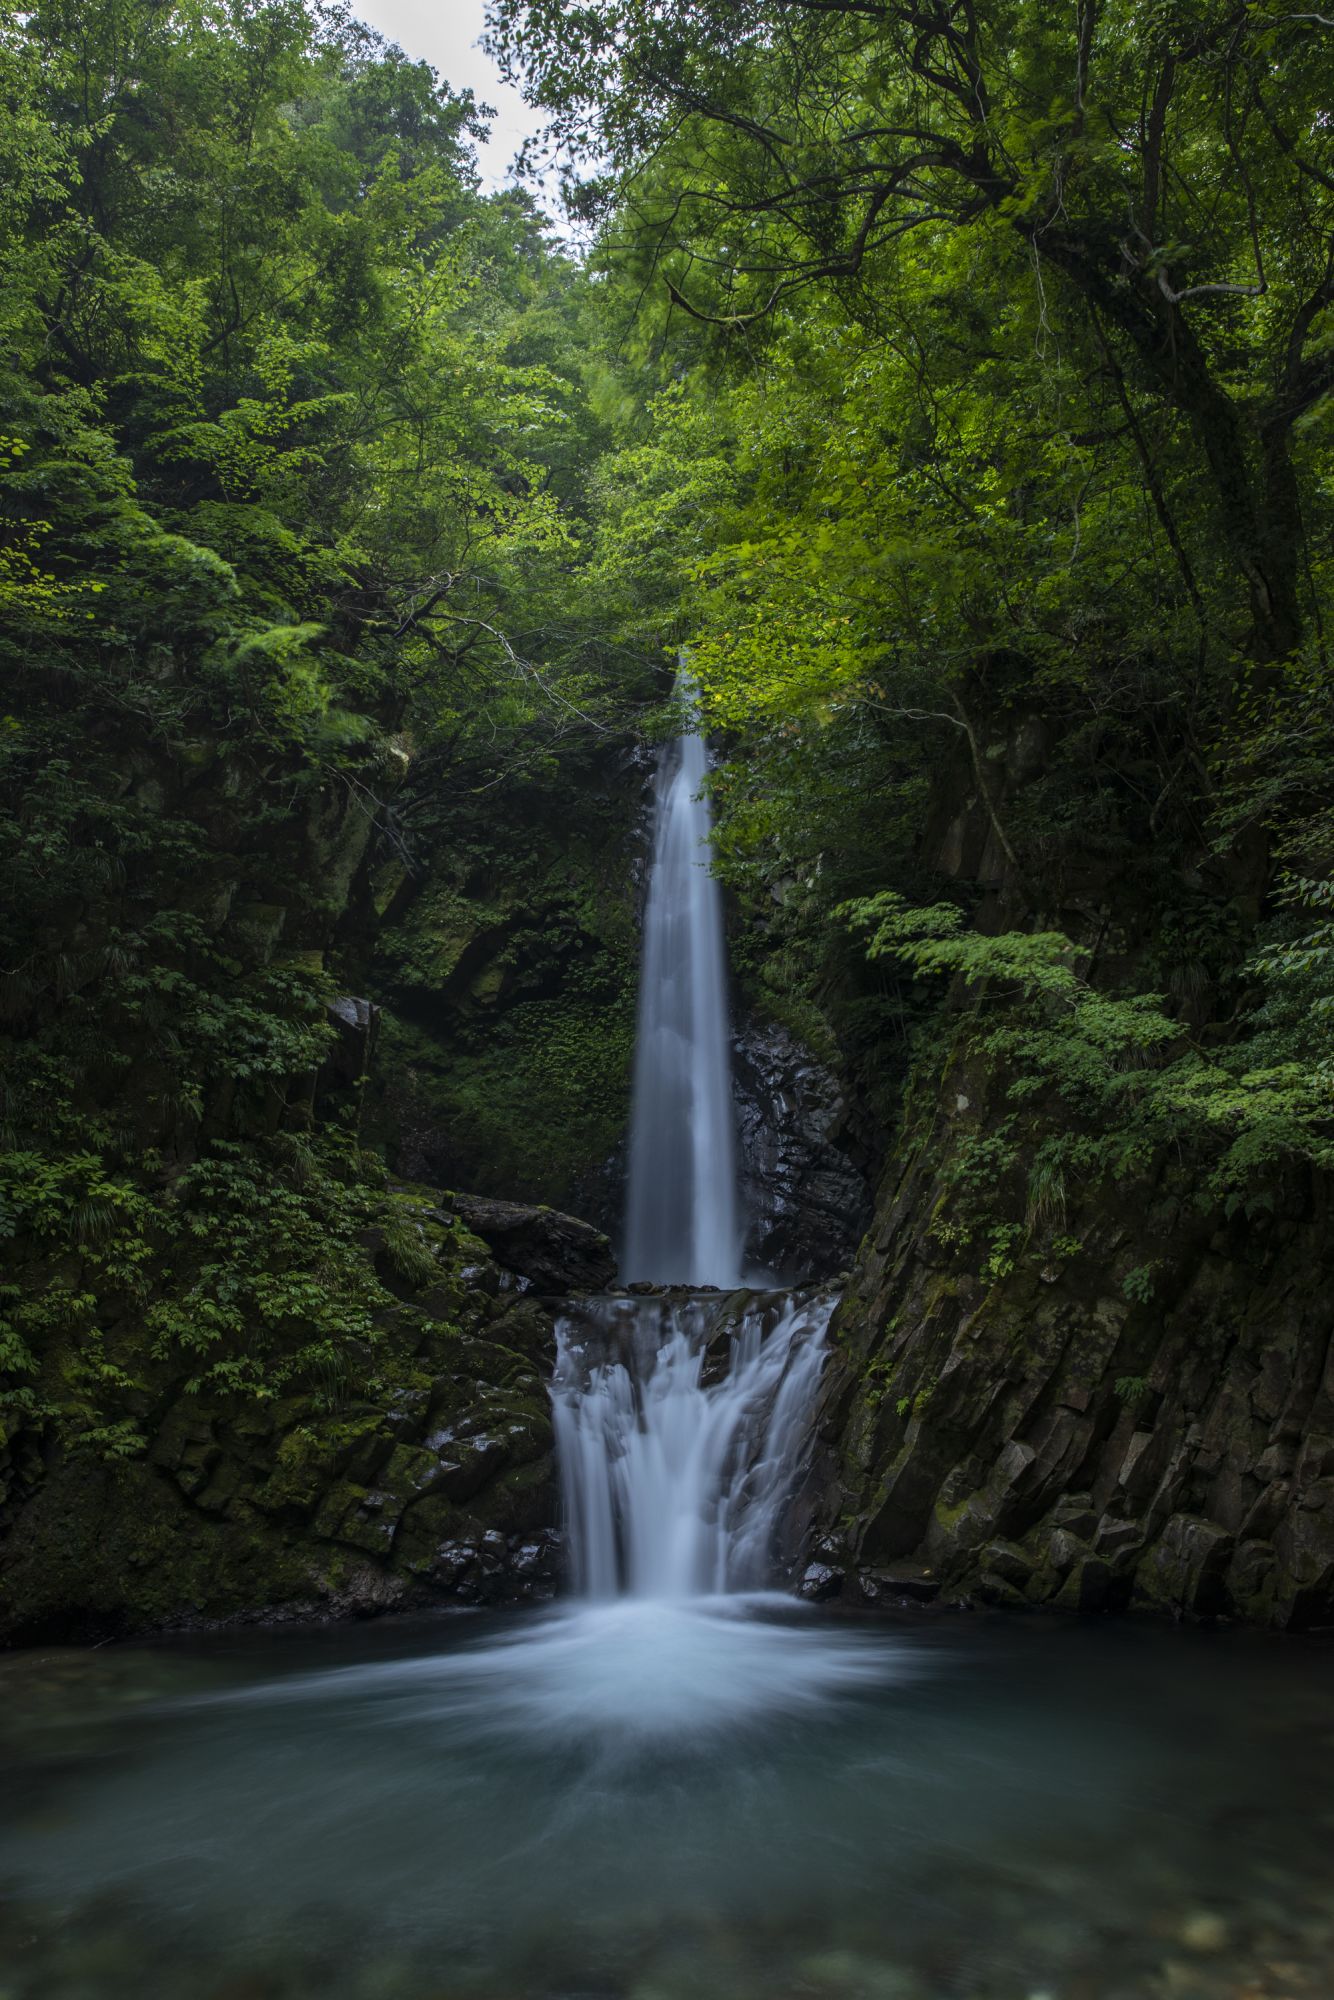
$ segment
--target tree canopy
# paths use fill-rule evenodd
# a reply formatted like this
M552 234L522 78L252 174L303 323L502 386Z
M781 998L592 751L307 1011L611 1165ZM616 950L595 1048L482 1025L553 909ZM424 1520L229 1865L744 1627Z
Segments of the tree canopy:
M586 439L597 435L578 359L579 276L522 194L480 195L473 163L479 109L340 11L271 0L164 7L151 0L56 1L0 22L0 676L0 833L6 876L0 963L4 1047L0 1235L40 1262L12 1290L4 1357L19 1409L34 1409L36 1357L63 1328L96 1356L98 1328L173 1272L180 1298L155 1304L159 1336L202 1349L253 1387L270 1344L321 1354L365 1320L347 1251L358 1214L356 1145L312 1126L310 1093L329 1046L336 945L363 854L414 849L396 796L411 760L432 752L442 785L479 785L600 724L598 647L571 617Z
M1334 163L1328 118L1334 33L1322 17L1277 5L1084 3L1068 11L983 0L754 0L754 5L559 6L496 0L492 45L550 116L553 139L589 163L572 191L647 353L674 379L650 405L651 439L613 463L635 496L619 527L624 561L652 543L686 579L679 624L712 717L742 747L718 775L723 860L734 881L786 881L785 923L825 960L838 897L917 896L928 910L944 878L982 893L975 940L922 951L906 918L876 936L902 969L966 970L1043 1019L1053 1007L1005 937L1058 935L1084 992L1134 979L1177 1029L1123 1064L1170 1075L1176 1132L1214 1116L1239 1173L1294 1146L1328 1158L1331 1071L1328 934L1320 915L1331 858L1328 431L1334 382ZM985 827L984 851L966 860L938 820L947 794Z

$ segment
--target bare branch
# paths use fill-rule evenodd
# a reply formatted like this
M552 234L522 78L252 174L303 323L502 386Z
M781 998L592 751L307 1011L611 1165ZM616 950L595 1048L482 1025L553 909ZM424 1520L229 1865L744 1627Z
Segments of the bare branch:
M1159 271L1156 275L1156 283L1170 305L1174 306L1194 298L1213 295L1230 295L1256 298L1266 295L1268 288L1267 280L1262 278L1255 283L1217 282L1187 287L1179 291L1173 290L1165 272Z

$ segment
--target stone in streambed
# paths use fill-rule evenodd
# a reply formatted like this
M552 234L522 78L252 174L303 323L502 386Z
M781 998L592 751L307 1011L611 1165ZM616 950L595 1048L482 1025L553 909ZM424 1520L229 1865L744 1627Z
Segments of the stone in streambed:
M880 1565L862 1569L857 1575L864 1596L872 1603L888 1597L906 1598L919 1602L931 1602L940 1596L941 1582L931 1571L915 1565Z
M1022 1588L1032 1575L1034 1567L1033 1559L1017 1544L1009 1540L997 1539L984 1546L978 1557L979 1569L1004 1579L1007 1583Z
M1134 1582L1135 1599L1162 1609L1208 1617L1225 1608L1222 1580L1234 1550L1235 1537L1216 1524L1199 1517L1178 1514L1170 1517L1158 1542L1149 1549L1137 1567Z
M1028 1601L1022 1591L1011 1581L994 1571L983 1571L975 1579L972 1586L976 1598L979 1602L998 1608L1025 1608Z
M839 1595L844 1585L845 1571L831 1565L817 1562L807 1566L798 1589L798 1596L809 1602L822 1602L830 1600Z
M1053 1601L1057 1608L1073 1610L1086 1615L1098 1613L1108 1608L1113 1595L1115 1580L1114 1570L1105 1562L1091 1554L1082 1557L1072 1565Z
M464 1541L450 1541L439 1544L431 1563L431 1570L435 1581L446 1588L456 1589L474 1576L478 1565L478 1550L475 1544Z

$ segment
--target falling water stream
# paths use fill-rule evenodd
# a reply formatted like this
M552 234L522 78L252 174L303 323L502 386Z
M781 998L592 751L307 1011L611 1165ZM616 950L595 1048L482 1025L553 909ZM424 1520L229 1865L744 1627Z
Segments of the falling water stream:
M721 911L707 865L704 743L689 732L662 763L646 920L625 1272L674 1289L570 1302L562 1318L552 1395L572 1563L571 1593L552 1609L99 1650L0 1657L0 1984L3 2000L627 2000L1318 2000L1334 1991L1334 1893L1327 1864L1334 1743L1327 1642L1167 1633L1106 1622L831 1617L775 1589L790 1555L831 1304L819 1291L741 1290Z
M721 898L710 864L705 742L689 728L664 755L656 782L652 852L645 915L623 1273L642 1290L572 1302L560 1319L552 1397L574 1597L561 1616L503 1665L513 1687L523 1682L546 1725L596 1714L602 1741L702 1741L720 1727L741 1728L885 1677L888 1664L859 1638L803 1623L770 1588L784 1555L789 1506L805 1459L833 1299L817 1291L742 1290L726 969Z
M758 1295L734 1303L729 1326L716 1299L611 1300L586 1303L562 1321L560 1354L553 1394L575 1584L586 1596L604 1600L624 1591L632 1597L672 1601L761 1588L770 1581L776 1531L804 1451L830 1310L827 1297ZM723 1317L726 1349L719 1355L718 1318Z
M653 847L645 910L623 1269L628 1278L675 1284L737 1285L741 1278L741 1246L737 1199L726 964L721 895L711 867L706 745L698 729L688 728L662 758L656 778Z

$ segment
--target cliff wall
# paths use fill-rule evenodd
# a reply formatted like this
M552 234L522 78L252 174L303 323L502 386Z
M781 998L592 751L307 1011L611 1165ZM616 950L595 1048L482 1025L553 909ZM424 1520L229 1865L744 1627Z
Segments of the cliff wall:
M949 1596L1092 1611L1133 1607L1275 1625L1325 1623L1334 1610L1334 1246L1329 1182L1294 1174L1271 1213L1201 1213L1191 1177L1167 1158L1151 1176L1033 1233L1007 1273L991 1274L977 1246L951 1246L938 1226L952 1203L946 1164L961 1138L988 1116L974 1080L959 1070L946 1080L937 1124L915 1155L890 1174L836 1322L823 1425L830 1480L822 1513L836 1561L865 1574L870 1593L939 1588Z
M1070 1131L1070 1102L1028 1080L1021 1091L980 1022L1014 1021L1044 1035L1051 1012L1008 994L954 984L915 1072L899 1134L838 1316L822 1426L824 1569L812 1589L872 1596L896 1590L1088 1611L1129 1607L1279 1626L1323 1623L1334 1613L1334 1258L1329 1178L1301 1161L1263 1160L1247 1186L1220 1191L1197 1129L1123 1169L1035 1175L1040 1141ZM1204 1044L1226 1037L1228 997L1214 983L1205 948L1163 940L1248 932L1261 905L1264 849L1160 853L1151 897L1141 867L1066 840L1039 891L1068 938L1085 941L1095 991L1158 984L1183 1027ZM971 899L980 932L1022 925L1023 897L996 826L1019 823L1049 755L1049 731L1023 717L990 732L988 800L962 756L941 774L922 836L923 865ZM1099 1131L1091 1122L1086 1158L1096 1160ZM1176 923L1188 899L1197 916Z

